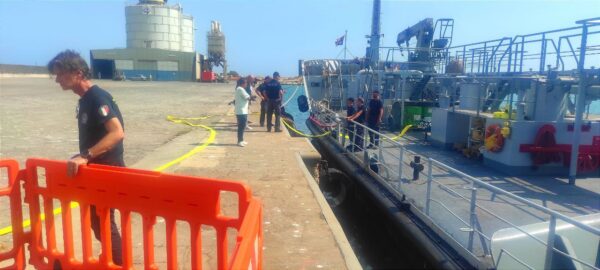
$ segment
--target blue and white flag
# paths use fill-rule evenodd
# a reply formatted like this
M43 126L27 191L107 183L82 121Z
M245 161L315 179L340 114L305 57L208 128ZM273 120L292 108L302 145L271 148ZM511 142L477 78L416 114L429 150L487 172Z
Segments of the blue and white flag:
M344 44L345 36L346 35L342 36L336 39L335 44L336 46L340 46Z

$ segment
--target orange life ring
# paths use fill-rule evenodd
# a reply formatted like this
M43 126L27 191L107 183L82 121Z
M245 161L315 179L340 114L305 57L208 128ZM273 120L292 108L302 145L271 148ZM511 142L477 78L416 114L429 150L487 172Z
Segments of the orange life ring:
M504 143L504 137L501 132L502 129L500 125L496 124L492 125L491 125L486 128L485 137L485 146L486 150L493 152L499 152L502 150Z

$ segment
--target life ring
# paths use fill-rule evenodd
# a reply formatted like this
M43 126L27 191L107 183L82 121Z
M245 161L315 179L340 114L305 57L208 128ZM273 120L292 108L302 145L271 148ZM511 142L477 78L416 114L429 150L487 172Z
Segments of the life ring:
M486 150L493 152L499 152L502 150L504 143L504 137L502 134L502 128L497 124L493 124L495 125L491 125L486 128L485 139L485 146Z

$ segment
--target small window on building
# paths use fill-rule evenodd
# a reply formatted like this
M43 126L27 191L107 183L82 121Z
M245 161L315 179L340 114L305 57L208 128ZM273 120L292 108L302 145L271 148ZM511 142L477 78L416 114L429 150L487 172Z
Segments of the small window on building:
M152 41L144 41L146 49L147 48L152 48Z

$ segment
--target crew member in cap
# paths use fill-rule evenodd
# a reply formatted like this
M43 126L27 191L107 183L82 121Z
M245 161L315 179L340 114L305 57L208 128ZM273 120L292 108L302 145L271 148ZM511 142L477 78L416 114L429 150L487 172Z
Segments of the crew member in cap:
M374 132L369 130L369 139L370 143L367 148L374 148L379 146L379 135L378 135L383 117L384 110L383 107L383 103L380 98L380 94L378 90L374 90L372 93L372 97L369 101L366 118L367 125L370 129L376 131Z
M273 114L275 114L275 122L274 124L275 128L275 132L281 132L280 123L280 108L282 103L283 91L281 84L279 82L280 76L278 72L273 72L273 78L269 82L265 84L264 90L266 95L267 101L267 131L270 132L273 126L272 119Z
M55 82L59 84L63 90L70 90L80 97L77 109L77 115L79 135L79 154L71 158L67 164L67 175L73 177L77 174L79 166L89 164L100 164L123 167L125 166L123 155L124 123L119 108L110 94L90 81L90 70L84 59L76 52L72 50L65 50L54 57L47 65L49 72L55 76ZM122 265L121 238L114 218L114 209L110 209L110 217L112 260L116 265ZM95 205L90 205L91 226L96 238L101 242L100 227L100 220Z
M272 80L270 76L266 76L261 84L255 89L256 91L257 97L258 95L261 99L260 106L260 127L264 127L267 108L267 99L265 89L265 85Z

